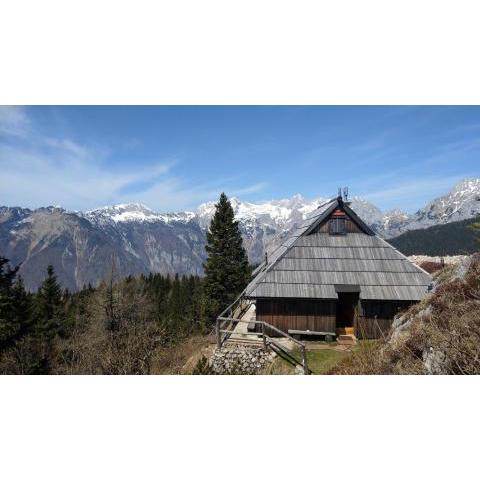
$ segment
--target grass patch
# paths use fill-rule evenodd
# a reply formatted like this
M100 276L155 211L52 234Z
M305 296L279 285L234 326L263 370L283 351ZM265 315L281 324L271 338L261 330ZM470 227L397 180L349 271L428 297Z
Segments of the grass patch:
M315 349L307 350L307 364L312 373L318 375L325 374L331 370L335 365L349 356L353 352L349 351L339 351L332 348L326 349ZM277 356L275 360L268 368L266 373L276 375L287 375L295 373L295 367L284 358L281 356ZM300 350L296 349L291 352L297 358L301 358Z
M330 349L323 349L321 350L313 350L307 351L307 363L309 368L313 374L325 374L339 362L344 359L352 353L348 351L341 351Z

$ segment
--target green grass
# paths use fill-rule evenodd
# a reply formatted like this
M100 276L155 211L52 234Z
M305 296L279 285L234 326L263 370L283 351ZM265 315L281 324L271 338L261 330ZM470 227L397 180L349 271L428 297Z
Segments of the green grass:
M331 349L323 349L315 350L307 350L307 364L313 375L314 374L325 374L340 361L352 353L348 351L339 351ZM267 373L280 375L293 374L294 372L294 367L286 360L278 355ZM291 353L297 358L300 358L300 354L299 350L295 350Z
M325 350L313 350L307 351L307 363L309 368L313 374L323 374L327 373L330 369L340 361L350 354L350 352L331 350L327 349Z

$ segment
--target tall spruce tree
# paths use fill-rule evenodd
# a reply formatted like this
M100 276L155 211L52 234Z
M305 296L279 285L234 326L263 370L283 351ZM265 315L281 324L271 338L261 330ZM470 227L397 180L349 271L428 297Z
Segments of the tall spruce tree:
M32 294L26 291L22 277L18 276L12 289L13 305L13 316L17 331L16 340L30 333L32 328Z
M205 281L205 292L209 300L208 312L210 317L215 316L232 302L247 285L251 272L247 256L243 245L238 223L234 218L234 211L226 195L222 192L207 234L207 242L206 249L208 257L204 267L206 276Z
M37 295L37 321L36 325L38 334L47 340L51 340L57 334L61 334L64 326L65 316L65 311L62 296L62 291L60 286L57 281L53 266L49 265L47 269L47 277L42 284Z

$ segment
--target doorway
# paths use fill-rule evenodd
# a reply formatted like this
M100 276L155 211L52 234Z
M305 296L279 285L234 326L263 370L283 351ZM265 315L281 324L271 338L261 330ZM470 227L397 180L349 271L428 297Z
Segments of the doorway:
M338 299L336 311L336 331L337 335L354 335L354 326L355 314L359 298L359 293L355 292L338 292Z

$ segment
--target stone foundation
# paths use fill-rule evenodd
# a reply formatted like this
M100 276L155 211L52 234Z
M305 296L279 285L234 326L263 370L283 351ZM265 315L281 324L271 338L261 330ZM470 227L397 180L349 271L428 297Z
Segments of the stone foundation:
M220 349L217 348L210 359L210 364L216 374L226 374L251 375L260 373L264 368L274 360L276 353L269 349L265 352L264 348L240 345L230 345L226 344Z

